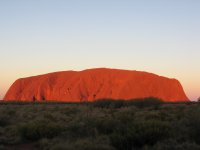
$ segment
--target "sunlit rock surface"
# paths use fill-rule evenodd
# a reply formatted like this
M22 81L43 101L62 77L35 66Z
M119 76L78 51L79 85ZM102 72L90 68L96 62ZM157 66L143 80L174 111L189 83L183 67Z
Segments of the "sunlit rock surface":
M15 81L8 91L4 99L8 101L14 100L21 101L62 101L69 102L92 101L98 99L106 98L117 99L123 99L125 100L137 98L152 97L156 97L169 102L189 101L179 81L175 79L171 79L163 77L150 73L137 71L133 71L113 69L101 68L91 69L80 71L66 71L53 73L25 78L19 79Z

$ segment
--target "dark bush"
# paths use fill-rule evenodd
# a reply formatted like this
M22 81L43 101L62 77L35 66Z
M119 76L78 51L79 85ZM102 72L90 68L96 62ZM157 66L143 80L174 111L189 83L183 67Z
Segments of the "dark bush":
M168 124L164 122L154 120L150 120L152 121L139 122L123 126L119 129L116 130L110 137L111 142L114 147L119 150L124 150L122 149L131 150L135 148L141 148L146 145L153 145L157 143L159 141L161 141L169 137L170 131L169 133L169 129L170 129Z
M101 100L97 100L92 103L92 104L94 107L105 108L119 108L123 107L125 102L123 101L125 100L119 100L105 99L99 99Z
M157 98L151 97L147 98L141 99L136 99L130 100L126 102L126 105L129 106L133 105L139 108L152 107L156 108L157 107L161 105L162 103L163 105L163 101Z
M121 123L117 120L110 117L108 117L105 119L106 118L96 119L95 124L94 128L95 127L97 129L98 133L105 134L107 135L113 133L113 131L116 129L113 127L119 126L117 125Z
M22 138L28 140L34 141L38 140L42 138L52 138L56 136L62 131L62 127L55 123L44 121L34 121L27 123L21 126L20 125L19 131Z
M8 145L17 144L21 142L21 138L16 127L17 126L11 126L4 128L0 128L0 144L4 144Z
M180 143L175 140L171 139L166 141L165 141L157 143L157 144L152 147L148 147L144 150L199 150L200 148L200 146L193 142L186 141L185 143L184 141L180 142Z
M0 116L0 127L4 127L10 124L10 121L9 116L2 114Z
M109 144L109 140L107 138L101 137L97 137L99 138L87 138L78 140L72 143L73 142L69 143L67 142L59 143L55 145L50 149L53 150L116 150L111 146Z
M191 140L196 142L196 143L200 144L200 109L195 109L189 114L187 115L190 115L187 119L185 123L186 127L187 125L188 133L189 135Z

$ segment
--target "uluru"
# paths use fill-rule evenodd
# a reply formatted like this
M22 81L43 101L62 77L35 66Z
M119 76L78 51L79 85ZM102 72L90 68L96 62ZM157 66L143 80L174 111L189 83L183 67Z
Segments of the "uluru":
M160 76L151 73L139 71L124 70L103 68L97 68L95 69L91 69L80 71L68 71L58 72L35 76L31 77L23 78L16 80L13 84L9 89L4 98L5 101L54 101L71 102L92 101L105 98L114 99L122 99L126 100L139 98L154 97L161 99L167 102L176 102L189 101L189 100L184 91L183 88L178 80Z

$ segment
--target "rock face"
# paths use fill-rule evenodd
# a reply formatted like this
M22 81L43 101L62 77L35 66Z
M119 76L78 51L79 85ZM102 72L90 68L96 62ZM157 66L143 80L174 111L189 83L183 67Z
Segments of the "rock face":
M106 98L117 99L123 99L125 100L137 98L156 97L168 102L189 101L180 83L175 79L171 79L163 77L153 74L145 72L123 70L100 68L96 69L91 69L78 72L76 71L69 71L52 73L48 74L25 78L19 79L11 86L3 100L12 101L10 100L27 101L46 101L50 100L57 101L73 102L88 101L92 101L98 99Z

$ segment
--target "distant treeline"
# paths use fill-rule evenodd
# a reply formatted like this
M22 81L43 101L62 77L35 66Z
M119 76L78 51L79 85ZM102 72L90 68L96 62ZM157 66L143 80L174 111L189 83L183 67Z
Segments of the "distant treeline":
M17 104L21 105L34 104L68 104L76 104L91 105L95 106L99 105L105 105L106 108L106 105L119 105L123 107L124 106L135 105L140 104L144 104L146 105L151 104L149 105L157 104L155 105L162 104L178 104L182 103L187 104L197 103L195 102L165 102L161 99L160 99L153 97L148 97L146 98L141 98L125 100L121 99L98 99L94 101L90 102L86 101L78 102L67 102L55 100L41 101L20 101L16 100L6 101L2 100L0 101L0 105L3 104L13 104L17 105Z

